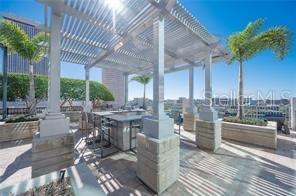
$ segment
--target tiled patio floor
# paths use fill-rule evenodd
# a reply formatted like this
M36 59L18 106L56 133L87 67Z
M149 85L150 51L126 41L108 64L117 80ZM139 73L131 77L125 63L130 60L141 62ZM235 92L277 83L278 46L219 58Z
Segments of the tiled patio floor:
M294 131L290 136L278 135L278 147L277 151L247 146L234 142L224 141L220 149L215 153L213 153L198 149L194 143L194 134L182 131L181 134L181 145L180 176L177 182L170 187L163 195L249 195L281 195L285 196L292 195L296 195L296 134ZM77 157L76 162L86 161L96 177L97 176L99 184L105 192L110 195L153 195L153 192L143 185L141 181L136 177L136 155L131 152L122 152L106 158L102 160L93 156L91 152L85 148L83 140L78 140L76 147L76 153ZM2 183L10 183L14 181L29 178L31 171L30 162L31 150L30 152L31 144L16 147L0 149L0 174ZM2 158L7 156L7 160Z

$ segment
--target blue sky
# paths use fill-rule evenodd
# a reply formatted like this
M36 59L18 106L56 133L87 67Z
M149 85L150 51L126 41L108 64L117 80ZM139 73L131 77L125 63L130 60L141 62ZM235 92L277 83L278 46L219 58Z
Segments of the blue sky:
M262 29L277 25L285 25L294 33L292 50L284 60L278 61L271 51L266 51L259 54L245 63L245 94L255 94L259 91L264 95L269 95L270 91L274 92L278 99L282 91L287 92L291 96L296 96L296 52L295 47L296 41L295 37L296 27L296 1L270 0L249 1L247 0L242 1L228 0L180 0L187 9L212 33L225 41L230 34L242 30L249 22L261 17L266 20L265 25ZM231 91L236 91L237 87L238 69L237 63L229 65L224 63L220 63L213 66L213 91L216 96L229 95ZM32 0L0 0L0 12L10 12L43 23L43 6ZM165 98L188 97L188 71L182 71L165 75ZM61 75L65 77L84 79L84 70L82 65L62 63L61 70ZM196 67L194 72L195 78L195 98L199 98L202 96L204 83L203 70ZM136 97L142 97L142 86L134 82L130 82L129 99ZM93 80L101 81L101 69L92 69L89 77ZM147 97L152 98L152 82L147 86Z

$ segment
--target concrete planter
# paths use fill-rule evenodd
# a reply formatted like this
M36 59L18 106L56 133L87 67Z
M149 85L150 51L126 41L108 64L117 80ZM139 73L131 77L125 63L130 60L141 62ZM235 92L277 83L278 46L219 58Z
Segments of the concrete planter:
M66 111L68 112L63 112L64 115L70 119L70 122L79 122L80 118L81 120L82 113L79 111Z
M277 145L277 136L276 123L270 123L269 122L267 126L259 126L243 124L226 122L222 122L222 138L224 139L228 139L237 141L249 144L256 145L264 147L276 149Z
M82 163L77 165L66 168L64 169L66 170L65 177L70 177L71 185L73 189L74 195L105 195L103 191L100 187L95 176L94 176L85 163ZM6 185L2 186L0 183L0 195L18 195L27 191L32 188L42 186L51 182L59 178L59 171L54 171L54 172L38 177L31 179L26 180L15 184Z
M24 139L32 139L34 134L38 131L38 121L29 121L31 122L27 122L9 123L1 124L0 127L0 142L4 142L17 140Z

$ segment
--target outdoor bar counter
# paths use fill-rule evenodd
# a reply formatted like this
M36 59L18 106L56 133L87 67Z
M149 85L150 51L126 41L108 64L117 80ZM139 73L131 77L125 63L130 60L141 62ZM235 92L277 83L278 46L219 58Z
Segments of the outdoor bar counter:
M97 127L102 127L102 118L104 118L112 124L112 126L110 126L110 135L112 139L109 141L118 148L123 151L126 151L135 148L136 142L135 138L137 133L139 132L141 128L140 124L142 123L142 117L145 115L146 111L144 110L134 110L130 111L118 111L102 112L98 112L94 113L95 117L95 122ZM106 137L105 135L105 139L109 139Z

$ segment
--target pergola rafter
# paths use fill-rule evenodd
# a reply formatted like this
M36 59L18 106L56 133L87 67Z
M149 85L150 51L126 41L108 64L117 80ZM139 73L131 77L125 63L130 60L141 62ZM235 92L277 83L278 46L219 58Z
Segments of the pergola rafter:
M67 61L86 65L88 68L93 67L107 67L103 64L109 64L116 63L115 69L124 70L129 66L129 74L147 72L151 72L153 68L152 52L153 48L152 33L153 19L159 15L164 16L165 21L165 54L166 64L165 70L180 70L174 68L179 67L196 66L200 63L202 56L210 50L213 50L213 56L227 57L227 52L219 42L217 38L211 34L176 0L132 0L120 1L124 5L119 9L114 12L108 6L106 1L74 0L51 1L49 0L39 0L39 1L52 7L63 15L63 19L61 28L62 40L61 45L63 50L61 56L63 61Z

